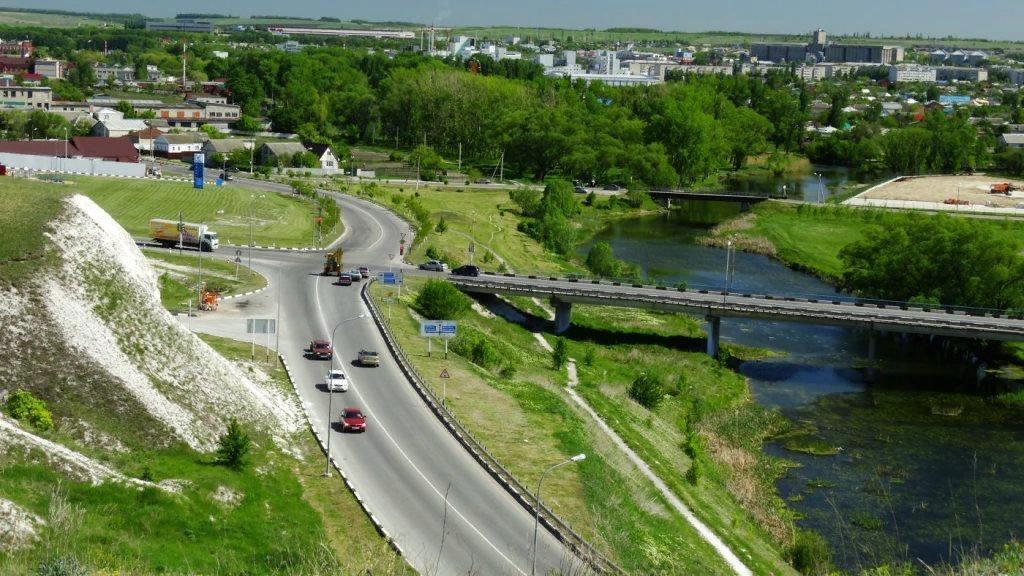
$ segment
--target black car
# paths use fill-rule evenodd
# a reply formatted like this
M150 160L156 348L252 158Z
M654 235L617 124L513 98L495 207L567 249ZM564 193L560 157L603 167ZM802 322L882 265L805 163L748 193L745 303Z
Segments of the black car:
M450 274L460 276L478 277L480 274L480 267L473 265L463 265L452 270Z
M615 184L606 184L603 188L604 190L609 191L618 191L621 189L619 185Z

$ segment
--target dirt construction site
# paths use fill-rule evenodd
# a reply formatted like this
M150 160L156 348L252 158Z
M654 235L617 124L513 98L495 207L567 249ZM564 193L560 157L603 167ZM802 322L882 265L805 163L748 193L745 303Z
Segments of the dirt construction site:
M1012 180L980 174L973 175L941 176L910 176L897 178L868 190L847 203L866 205L881 205L886 204L894 206L904 204L906 208L946 209L969 206L978 209L982 207L992 209L1024 209L1024 181Z

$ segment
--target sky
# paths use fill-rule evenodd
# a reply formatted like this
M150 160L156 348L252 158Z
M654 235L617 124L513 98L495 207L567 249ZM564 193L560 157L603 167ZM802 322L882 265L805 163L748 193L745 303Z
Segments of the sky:
M614 27L647 27L665 30L694 31L718 30L775 33L803 33L821 27L835 34L870 33L874 35L902 35L948 36L1002 40L1024 40L1024 0L783 0L398 0L292 0L286 3L272 0L189 0L152 4L135 0L41 0L14 2L0 0L0 5L102 12L139 12L155 16L171 16L180 12L213 12L244 16L254 14L278 14L310 17L331 16L344 19L393 20L432 23L443 26L464 25L507 25L527 27L603 28Z

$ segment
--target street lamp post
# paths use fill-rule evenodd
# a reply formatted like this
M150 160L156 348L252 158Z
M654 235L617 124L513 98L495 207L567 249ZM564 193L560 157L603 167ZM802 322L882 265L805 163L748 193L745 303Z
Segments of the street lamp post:
M326 432L327 436L326 457L324 476L330 476L331 444L331 420L333 396L329 381L326 383L329 396L327 419L327 428ZM333 371L334 361L336 354L334 348L335 340L335 336L337 329L347 322L364 318L368 315L364 313L353 317L340 321L332 331L330 340L331 350L331 357L330 370Z
M564 461L552 465L543 471L538 482L538 487L535 496L535 524L533 538L531 576L536 576L537 552L537 547L539 526L540 506L541 506L540 499L542 484L547 474L555 469L567 464L583 461L586 457L585 453L580 453Z
M819 183L818 192L818 197L819 203L823 203L823 190L822 177L822 173L817 172L813 174L818 178L818 185Z
M733 279L735 267L735 249L731 240L727 241L726 252L725 279L725 293L723 296L723 303L731 289L731 284Z

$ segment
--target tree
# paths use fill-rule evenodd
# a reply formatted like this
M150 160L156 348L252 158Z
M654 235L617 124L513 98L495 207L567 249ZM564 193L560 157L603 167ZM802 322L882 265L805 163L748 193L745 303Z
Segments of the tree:
M838 86L829 91L828 95L830 106L825 123L829 126L837 128L842 128L845 122L845 114L843 110L849 104L849 94L848 89L844 86Z
M541 192L527 188L519 188L509 192L510 199L519 207L521 215L529 217L536 214L541 201Z
M560 370L565 366L568 360L568 346L564 338L557 338L552 353L552 361L553 369Z
M254 117L242 114L233 126L237 129L244 132L253 133L260 131L262 128L259 122Z
M410 165L417 166L422 172L435 172L441 168L441 157L429 146L421 144L415 147L409 155L408 162Z
M230 468L238 470L245 466L247 457L251 447L251 440L249 436L243 429L235 417L231 417L226 432L218 439L217 462Z
M983 222L941 215L931 216L890 216L891 221L840 251L840 258L843 263L843 285L864 296L900 301L938 302L942 304L1007 309L1024 307L1024 262L1019 241Z
M313 153L308 151L303 152L298 152L294 154L290 160L289 164L291 167L302 168L320 168L319 158Z
M469 298L453 285L446 281L433 279L427 281L416 297L415 304L417 310L425 317L432 320L449 320L457 318L470 309L471 303Z
M631 398L643 406L654 411L664 398L665 394L664 387L661 379L656 376L646 373L640 373L634 380L629 389L628 393Z
M619 268L618 262L609 243L602 241L594 245L590 250L587 256L586 263L587 268L593 273L599 276L610 277L617 277Z
M726 127L732 165L735 170L742 168L746 160L750 156L763 153L767 144L767 136L770 132L772 127L768 120L750 108L743 107L735 109L726 115L724 121Z
M223 139L228 136L222 132L214 126L209 124L205 124L200 127L200 130L204 133L211 139Z

